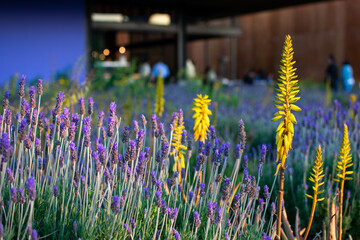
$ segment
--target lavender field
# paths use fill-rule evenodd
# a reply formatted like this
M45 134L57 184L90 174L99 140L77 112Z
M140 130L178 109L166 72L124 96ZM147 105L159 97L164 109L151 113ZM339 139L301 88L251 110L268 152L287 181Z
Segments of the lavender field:
M278 83L273 85L251 86L236 84L230 87L219 84L210 89L189 81L182 84L164 84L160 77L154 85L143 84L141 78L114 88L98 91L89 84L69 86L54 94L54 83L28 82L23 75L15 87L4 88L0 130L1 136L0 212L1 216L0 235L3 239L236 239L360 239L360 185L360 147L359 132L360 104L357 100L357 94L333 93L328 90L304 85L295 78L291 41L287 37L283 52Z

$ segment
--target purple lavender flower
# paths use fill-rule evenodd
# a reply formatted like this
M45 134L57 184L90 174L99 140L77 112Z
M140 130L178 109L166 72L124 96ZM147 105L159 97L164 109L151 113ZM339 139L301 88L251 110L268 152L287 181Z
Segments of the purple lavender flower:
M131 217L131 221L130 219L132 229L135 230L136 226L135 220L132 218Z
M120 207L123 207L125 202L125 199L123 195L121 195L120 200Z
M28 224L27 231L27 235L31 236L32 230L31 224Z
M19 194L19 202L20 204L24 204L25 203L25 199L24 190L25 189L19 188L18 192Z
M271 214L274 215L276 214L276 207L274 202L272 202L271 205Z
M143 130L141 130L143 129L139 130L137 134L138 136L136 140L136 148L137 152L141 150L143 146L143 142L145 134Z
M90 128L86 125L84 123L83 128L84 144L85 147L89 147L90 145Z
M141 181L143 178L145 171L146 166L145 165L145 153L140 151L138 164L136 168L137 178L138 176L138 181Z
M31 236L31 240L38 240L38 235L36 230L34 230L36 229L32 230Z
M26 113L26 109L27 101L24 97L21 102L21 106L20 111L21 116L24 117Z
M235 196L234 194L233 203L233 207L235 213L238 209L239 211L240 205L240 194L236 194Z
M231 192L230 194L231 188L231 183L229 178L225 178L223 181L223 183L221 191L221 197L224 202L227 202L229 200L230 196Z
M73 224L73 229L76 234L78 231L78 229L76 221L74 221Z
M220 155L218 150L215 150L213 156L212 162L217 166L220 164Z
M147 200L149 200L149 188L148 187L144 187L144 192L146 201Z
M98 127L101 128L103 124L104 114L104 113L105 112L101 111L98 116Z
M79 100L80 110L80 115L85 115L85 106L84 99L82 96Z
M217 207L217 203L215 202L212 203L210 200L208 203L207 215L210 219L214 219L215 217L215 211Z
M142 123L144 127L146 126L147 122L145 117L142 113L141 117Z
M4 232L4 228L2 223L0 223L0 238L4 238L5 233Z
M35 95L35 88L32 86L31 86L29 91L30 101L30 106L32 109L35 108L36 104Z
M128 234L131 235L132 233L131 227L130 229L126 223L124 223L124 227Z
M53 194L55 198L57 198L59 194L58 189L56 185L54 185L53 188Z
M210 134L210 139L213 140L216 138L216 133L215 128L212 124L209 128Z
M156 193L156 201L157 207L159 207L160 209L161 205L161 193L162 192L158 191Z
M181 144L184 145L185 145L186 141L188 135L186 130L184 129L182 133Z
M240 120L239 123L239 136L241 148L243 150L245 149L246 141L246 136L244 124L243 120Z
M25 140L26 134L28 127L28 125L25 119L22 119L20 124L18 132L19 134L19 141L21 142Z
M135 120L134 119L133 123L135 135L137 135L139 132L139 125L137 121Z
M60 136L63 140L66 136L66 127L64 122L61 122L60 127Z
M154 113L151 117L152 126L152 130L155 132L156 132L158 128L157 123L157 117Z
M63 112L61 116L61 119L64 123L66 128L69 128L70 126L70 113L68 108L63 108Z
M36 196L36 190L35 188L36 184L34 178L30 177L29 177L26 182L26 192L29 197L30 200L33 201L35 200Z
M150 148L149 147L145 147L144 149L146 162L148 162L150 159Z
M271 240L271 237L269 236L265 233L263 233L263 240Z
M241 148L240 144L237 144L236 146L235 153L235 157L236 159L240 158Z
M225 143L224 152L224 156L227 157L229 156L230 143L228 142Z
M200 197L206 196L205 195L205 185L206 184L202 183L198 186L200 186L200 195L199 193Z
M249 156L245 155L243 161L243 168L245 171L248 167L248 157Z
M259 163L264 164L265 162L266 155L267 149L265 144L263 144L262 147L260 156Z
M161 204L162 214L165 215L169 212L167 212L166 201L165 200L161 200Z
M7 178L11 186L13 184L14 180L12 172L13 171L9 168L6 169L7 177Z
M43 93L43 80L42 79L38 79L37 86L37 92L40 97Z
M260 163L258 165L258 176L261 177L262 175L263 165L264 164Z
M205 147L205 151L204 153L208 158L210 155L212 145L211 142L208 142Z
M229 237L228 233L225 233L224 235L224 239L226 240L230 240L230 235Z
M115 102L111 102L110 105L109 109L110 107L110 117L113 117L113 119L116 115L116 103Z
M93 114L93 108L94 102L92 97L91 96L88 100L88 114L91 115Z
M152 180L152 184L155 185L156 185L157 180L156 177L156 173L153 171L151 171L150 174Z
M129 161L131 161L135 160L136 156L136 142L133 140L131 140L129 144L125 159L126 159L127 163Z
M174 228L172 230L175 236L175 239L177 240L181 240L181 237L178 231Z
M3 110L8 109L9 105L9 99L11 95L8 90L6 90L3 100Z
M175 220L177 217L178 213L178 209L176 208L172 209L171 209L167 212L169 212L169 218Z
M162 181L158 180L156 180L156 185L157 191L163 192L162 191Z
M57 101L54 113L56 116L60 114L61 113L61 109L64 101L65 96L63 92L60 91L57 95L56 101L57 99Z
M12 120L12 114L11 110L7 109L5 111L4 121L5 120L6 125L11 126Z
M22 75L22 78L20 82L19 83L19 92L18 92L20 97L23 98L25 95L25 90L24 92L25 88L25 80L26 76L24 75Z
M11 190L11 200L14 204L17 203L17 189L14 187L12 187Z
M74 142L71 142L69 145L71 156L71 161L73 162L77 161L77 155L76 146Z
M194 195L193 192L190 191L189 194L189 202L191 205L192 200Z
M111 209L112 209L115 215L117 215L120 211L120 199L118 195L114 196L113 197L113 201L111 205Z
M197 229L201 224L201 222L199 214L196 210L194 213L194 225Z
M264 208L264 204L265 204L263 199L261 198L259 198L259 208L258 209L259 213L263 212Z
M75 138L76 126L74 122L71 122L68 133L68 141L70 142L74 141Z
M127 125L126 127L124 127L122 135L122 141L123 143L127 143L129 140L130 129Z
M264 196L266 200L270 199L269 187L266 185L264 187Z
M201 151L204 145L204 142L203 141L199 141L198 144L199 151Z
M226 228L229 229L231 228L231 223L229 217L226 221Z

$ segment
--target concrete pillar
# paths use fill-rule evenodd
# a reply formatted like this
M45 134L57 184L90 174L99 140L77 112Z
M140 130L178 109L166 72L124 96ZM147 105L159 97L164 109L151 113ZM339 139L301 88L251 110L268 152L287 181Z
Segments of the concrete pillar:
M185 65L186 55L186 21L183 10L181 9L179 12L178 22L177 24L178 28L177 35L177 69L178 71L182 69Z

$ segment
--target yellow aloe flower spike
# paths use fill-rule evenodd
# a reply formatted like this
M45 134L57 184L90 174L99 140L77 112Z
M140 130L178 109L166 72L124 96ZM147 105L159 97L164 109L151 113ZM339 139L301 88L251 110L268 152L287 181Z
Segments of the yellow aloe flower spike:
M299 107L294 104L296 102L301 98L296 96L299 91L297 76L295 74L296 68L293 67L295 61L293 61L293 50L291 37L288 34L285 39L281 60L279 81L277 90L277 94L275 97L275 106L278 110L274 115L272 121L281 120L276 132L277 158L277 167L276 174L280 171L279 180L278 207L278 216L277 223L276 238L280 239L281 227L281 211L283 204L285 163L288 153L291 148L294 132L294 128L293 124L297 123L296 119L291 110L296 111L302 111Z
M308 236L310 230L314 215L316 207L317 202L323 201L325 199L323 198L318 198L318 195L324 192L324 190L319 191L319 187L323 185L324 183L322 180L324 176L323 172L323 168L322 153L320 145L319 145L316 151L315 161L313 167L313 172L309 178L310 181L313 182L313 188L314 192L313 196L307 194L305 195L313 200L311 212L311 213L307 229L304 238L304 240L306 240Z
M279 170L280 166L285 168L285 163L288 153L291 148L292 141L294 133L294 128L293 124L297 123L296 119L291 110L296 111L302 111L299 107L294 104L296 102L301 98L295 96L299 91L297 76L296 77L295 72L296 68L292 67L295 62L291 60L293 60L293 51L291 37L287 34L284 45L279 74L280 72L280 76L277 91L276 99L274 102L275 106L278 110L274 115L272 121L282 120L281 121L277 129L276 139L277 151L277 159L278 163L276 174Z
M212 113L208 108L208 107L211 103L211 101L206 94L204 97L200 94L194 99L194 107L191 109L195 112L193 116L195 120L194 127L193 132L194 130L194 137L195 141L199 140L204 142L207 138L207 132L209 132L210 121L209 117Z
M342 238L342 233L343 211L343 196L345 180L351 180L353 179L347 175L349 175L353 174L353 171L347 171L347 169L351 167L353 165L352 161L352 157L350 153L351 150L350 147L349 139L348 134L348 128L346 124L344 124L343 137L340 151L339 152L339 156L337 164L337 169L338 173L335 178L334 181L340 182L340 203L339 224L339 240L343 239Z
M173 171L177 171L180 173L183 167L184 169L185 167L185 163L184 158L185 152L187 149L187 147L181 143L183 142L182 136L184 128L184 124L182 119L180 119L180 124L179 121L179 116L177 115L175 122L174 130L173 134L172 143L173 150L170 154L175 156L175 163L173 169Z
M164 84L163 79L159 71L158 77L157 80L156 94L155 109L155 114L159 117L161 117L163 113L164 109L164 103L165 101L163 95L164 97Z

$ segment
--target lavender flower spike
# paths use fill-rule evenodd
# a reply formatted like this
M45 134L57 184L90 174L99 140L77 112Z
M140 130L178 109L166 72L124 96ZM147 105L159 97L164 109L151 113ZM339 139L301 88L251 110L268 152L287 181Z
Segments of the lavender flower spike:
M175 239L177 240L181 240L181 237L178 231L174 228L172 230L175 236Z
M36 184L34 178L30 177L29 177L26 182L26 192L29 197L30 200L33 201L35 200L36 196L36 188L35 190Z
M197 229L201 224L201 222L199 213L195 211L194 214L194 225Z
M34 230L36 229L32 230L31 236L31 240L38 240L38 235L36 230Z

